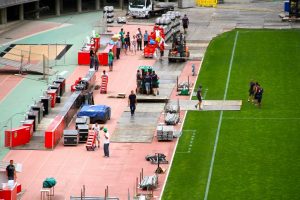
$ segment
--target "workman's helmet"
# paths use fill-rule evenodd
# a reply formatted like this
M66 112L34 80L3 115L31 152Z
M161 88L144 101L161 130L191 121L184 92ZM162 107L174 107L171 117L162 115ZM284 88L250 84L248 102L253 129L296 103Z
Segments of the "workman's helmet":
M107 132L107 128L104 128L103 131L106 132Z

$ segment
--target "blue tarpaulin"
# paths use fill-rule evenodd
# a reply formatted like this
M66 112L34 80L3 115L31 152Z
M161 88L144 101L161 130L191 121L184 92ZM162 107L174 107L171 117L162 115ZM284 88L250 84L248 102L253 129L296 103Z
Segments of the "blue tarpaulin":
M77 115L79 117L85 116L90 117L91 121L95 122L96 121L102 121L106 122L109 118L110 119L111 112L111 108L109 106L103 105L84 105L81 109Z

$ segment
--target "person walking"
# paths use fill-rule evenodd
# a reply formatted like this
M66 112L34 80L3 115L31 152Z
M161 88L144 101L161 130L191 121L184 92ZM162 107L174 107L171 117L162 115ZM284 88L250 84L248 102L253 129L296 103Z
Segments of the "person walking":
M189 23L189 20L186 14L185 14L183 18L182 19L182 23L184 31L184 34L188 33L187 32L188 27Z
M109 157L109 149L110 139L110 135L107 129L108 128L103 128L104 136L104 157Z
M112 50L111 48L108 54L108 60L109 70L112 71L113 71L113 65L114 55Z
M142 82L142 75L140 71L141 70L137 70L136 78L137 84L136 92L137 94L141 92Z
M137 50L140 51L138 50L142 51L142 38L143 36L140 28L139 27L136 35L137 43Z
M136 56L137 44L137 40L134 34L133 37L131 44L132 44L132 51Z
M148 38L149 36L147 31L146 29L143 37L144 37L144 49L148 44Z
M128 31L125 38L125 43L126 43L129 50L131 50L131 42L130 44L131 40L130 38L130 34Z
M260 87L257 94L257 104L260 109L261 107L261 103L263 95L263 91L264 91L262 87Z
M90 69L94 68L95 62L95 53L93 48L91 48L90 51Z
M263 94L263 90L264 91L262 87L258 84L256 89L255 96L256 101L255 103L260 109L261 107L261 103Z
M198 101L198 102L195 106L196 110L198 105L199 106L199 110L202 110L201 106L202 102L202 86L200 85L197 91L197 96L196 94Z
M95 71L98 71L99 67L99 61L97 53L97 50L95 50L94 57L94 65Z
M13 180L15 181L17 177L16 174L15 166L14 165L14 161L12 160L10 160L10 164L6 167L6 172L8 180Z
M253 91L254 95L253 93L254 99L253 97L252 103L256 104L257 102L257 95L256 95L259 89L260 85L258 82L255 82L254 87L253 85L253 89L254 93Z
M96 138L97 147L100 148L100 130L102 129L98 123L96 123L92 126L92 130L95 132Z
M249 87L250 85L249 92L248 102L253 101L254 97L255 89L255 85L256 85L254 81L252 80L251 82L250 80Z
M121 47L124 48L125 40L124 41L125 37L125 33L122 27L120 31L121 32L119 32L121 44Z
M165 46L165 42L163 38L162 38L159 44L160 56L159 60L160 59L161 61L164 55Z
M121 48L122 46L121 38L120 37L116 43L116 58L119 59L120 59Z
M144 77L144 79L146 94L149 95L150 93L151 79L150 73L149 75L149 73L148 71Z
M124 47L124 51L125 55L127 55L128 47L128 45L126 41L127 39L125 37Z
M131 115L132 116L134 116L135 109L136 109L137 102L136 93L135 95L133 90L131 90L131 94L129 95L128 102L128 106L130 107Z
M158 80L159 78L155 72L154 70L151 75L151 79L152 83L151 82L152 86L153 94L154 96L158 95Z

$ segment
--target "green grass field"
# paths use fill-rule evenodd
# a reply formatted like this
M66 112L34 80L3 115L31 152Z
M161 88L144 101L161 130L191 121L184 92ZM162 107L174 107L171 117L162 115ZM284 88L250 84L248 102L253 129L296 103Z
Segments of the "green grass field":
M236 199L240 200L249 199L253 200L300 199L300 110L299 106L300 92L300 30L234 30L220 35L211 42L207 50L202 68L198 78L197 85L202 84L204 89L207 89L206 100L220 100L224 98L231 57L232 62L226 97L227 100L243 100L242 111L224 111L221 118L221 111L204 111L200 112L194 111L188 112L184 123L183 132L178 144L171 169L162 199L167 200L184 200L205 199L205 192L208 200L231 200ZM261 110L252 104L247 102L249 82L252 78L257 81L264 87L264 92ZM207 186L210 167L212 170L209 187ZM238 31L234 55L232 56L237 31ZM215 145L216 149L213 164L211 164ZM192 129L196 132L192 140L191 131L187 131ZM220 136L216 144L216 135ZM190 146L190 153L186 152Z

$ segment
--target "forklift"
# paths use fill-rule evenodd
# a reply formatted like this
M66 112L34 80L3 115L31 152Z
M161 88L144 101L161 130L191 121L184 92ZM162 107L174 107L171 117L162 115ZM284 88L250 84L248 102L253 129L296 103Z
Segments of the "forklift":
M186 47L186 42L185 35L182 33L176 34L176 32L174 32L172 36L172 48L169 50L168 57L169 62L183 62L187 61L190 55L190 53L187 46Z

